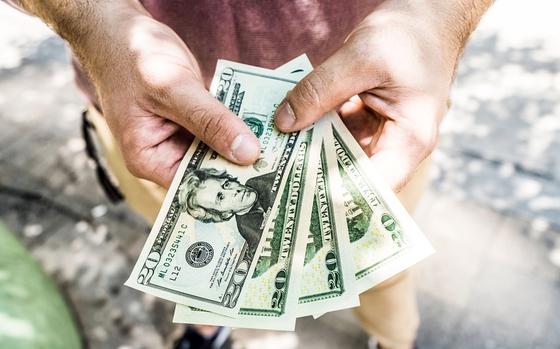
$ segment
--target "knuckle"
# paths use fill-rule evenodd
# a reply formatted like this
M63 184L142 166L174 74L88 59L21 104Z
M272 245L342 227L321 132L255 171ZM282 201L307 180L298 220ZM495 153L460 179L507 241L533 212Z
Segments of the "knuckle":
M435 148L437 144L438 136L438 131L437 124L433 126L421 128L417 128L413 134L414 141L425 156L428 156Z
M177 90L181 86L190 84L191 80L187 77L178 73L174 78L159 75L147 76L143 76L142 81L143 87L148 97L157 102L164 103L172 101Z
M155 98L159 97L164 98L168 96L173 86L177 84L180 78L183 78L183 74L171 65L163 66L157 62L158 64L151 59L147 58L139 60L137 67L136 76L152 96Z
M147 85L149 95L154 99L158 101L168 101L171 97L172 86L168 81L158 80L156 78L155 82L153 79L146 81L146 87Z
M137 153L140 147L140 141L136 134L130 130L128 130L122 134L121 141L121 145L123 153L126 155Z
M191 121L198 126L200 136L207 144L215 146L217 142L227 136L227 123L224 118L217 115L212 115L210 111L202 107L195 107L191 112Z
M144 178L143 173L143 167L138 163L141 158L142 149L138 137L135 137L134 134L126 133L121 140L121 145L123 158L126 166L130 173L134 175L135 177Z
M311 106L316 107L320 107L321 103L320 93L321 89L321 78L315 77L316 78L310 77L304 79L300 81L296 89L293 90L291 98L291 102L297 102L293 103L297 109L297 105L302 105L306 107Z
M140 178L144 178L142 168L138 163L138 158L135 156L131 156L125 153L124 158L125 164L129 172L134 176Z

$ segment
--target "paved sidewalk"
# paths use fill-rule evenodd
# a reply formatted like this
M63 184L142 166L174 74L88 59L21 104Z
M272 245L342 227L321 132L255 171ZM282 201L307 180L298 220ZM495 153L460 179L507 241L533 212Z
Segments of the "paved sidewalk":
M556 24L558 5L549 1L499 0L467 49L453 96L454 106L443 126L441 144L436 154L433 185L424 198L415 216L420 226L430 238L438 252L416 268L422 319L418 342L421 348L438 349L460 348L560 349L560 62L560 43L550 25ZM65 292L77 312L82 329L93 349L166 348L178 327L171 324L172 305L137 292L123 286L150 228L123 204L115 206L108 203L96 184L79 132L79 117L83 104L74 87L63 43L42 25L0 4L0 159L0 219L13 229ZM235 334L245 348L365 348L367 340L350 312L341 312L314 319L300 319L295 333L238 330Z
M438 169L435 185L438 189L457 197L475 201L504 212L532 221L534 225L560 227L560 41L558 34L557 14L560 10L560 3L551 1L498 0L485 17L471 39L460 64L452 96L453 106L442 126L439 150L435 156Z
M560 347L560 293L558 267L550 264L548 244L559 237L558 232L549 232L544 235L538 234L524 221L502 215L476 205L457 200L432 190L424 197L415 217L422 230L427 233L438 252L415 268L422 322L418 342L420 348L435 349L555 349ZM243 339L249 349L282 348L366 348L367 338L361 331L350 310L326 315L316 320L308 318L299 321L296 334L241 330L236 335Z

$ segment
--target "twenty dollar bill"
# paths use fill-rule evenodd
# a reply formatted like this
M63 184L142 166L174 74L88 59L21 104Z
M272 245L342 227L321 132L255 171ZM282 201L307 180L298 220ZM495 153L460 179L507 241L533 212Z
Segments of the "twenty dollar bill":
M271 224L271 210L280 198L297 149L300 132L285 134L278 132L274 125L273 117L276 109L285 95L297 83L288 74L272 73L268 70L251 67L227 61L219 61L216 74L211 87L211 92L232 111L244 120L258 138L261 146L261 156L254 165L245 167L235 165L222 158L203 143L197 140L192 144L181 163L146 243L126 285L165 299L229 316L237 316L247 284L247 277L253 274L257 260L257 250L263 233Z
M258 250L258 258L257 265L251 277L247 282L247 291L242 299L240 312L235 319L223 316L197 308L177 305L174 317L175 322L254 328L284 330L293 330L297 313L299 291L304 283L308 282L302 275L305 242L309 228L313 195L317 170L319 137L313 128L302 133L302 138L284 190L277 208L273 213L273 222Z

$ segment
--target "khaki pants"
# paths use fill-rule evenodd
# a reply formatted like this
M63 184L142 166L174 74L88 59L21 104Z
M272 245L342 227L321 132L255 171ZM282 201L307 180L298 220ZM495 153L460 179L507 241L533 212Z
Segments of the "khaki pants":
M414 285L410 271L405 271L360 295L361 306L355 309L365 331L377 339L384 349L396 349L412 347L419 323L419 318L416 301ZM94 125L105 159L127 202L133 209L151 223L155 221L157 214L166 194L165 189L151 182L134 177L127 169L117 144L108 127L104 117L92 107L88 111L88 118ZM427 185L429 161L424 161L413 178L397 196L409 212L413 211Z

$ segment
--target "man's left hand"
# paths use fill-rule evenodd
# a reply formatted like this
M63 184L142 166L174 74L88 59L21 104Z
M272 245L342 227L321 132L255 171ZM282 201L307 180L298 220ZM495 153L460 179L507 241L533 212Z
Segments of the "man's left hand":
M454 74L456 63L468 34L454 32L438 12L443 10L431 2L394 0L386 2L364 20L349 36L342 47L306 77L288 94L276 113L276 123L279 129L285 132L299 130L313 123L330 110L337 110L347 126L373 163L393 189L397 191L406 183L416 168L433 150L437 141L439 124L447 110L448 95Z

